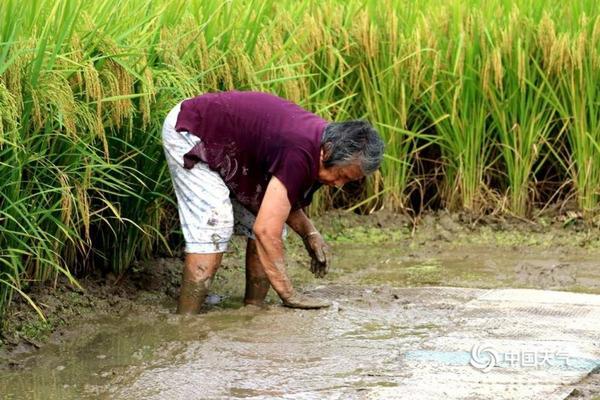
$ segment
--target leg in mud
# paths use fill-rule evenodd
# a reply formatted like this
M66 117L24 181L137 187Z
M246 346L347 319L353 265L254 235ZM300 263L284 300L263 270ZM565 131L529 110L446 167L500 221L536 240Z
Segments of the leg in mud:
M244 305L262 305L270 287L269 281L258 256L256 241L248 237L246 253L246 287L244 301Z
M198 314L208 292L209 286L212 279L221 262L223 253L216 253L202 254L188 253L186 256L183 271L183 276L177 310L177 314Z

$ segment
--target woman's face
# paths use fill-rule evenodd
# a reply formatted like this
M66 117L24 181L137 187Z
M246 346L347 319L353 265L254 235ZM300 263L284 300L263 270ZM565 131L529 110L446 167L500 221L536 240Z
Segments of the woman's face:
M343 166L336 166L325 168L322 164L318 174L318 180L323 184L330 186L341 187L346 183L360 179L364 176L359 165L355 164L351 164Z

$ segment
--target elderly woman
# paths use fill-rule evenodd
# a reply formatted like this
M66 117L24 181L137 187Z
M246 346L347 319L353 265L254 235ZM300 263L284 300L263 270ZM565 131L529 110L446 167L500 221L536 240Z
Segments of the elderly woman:
M287 307L311 309L330 306L328 301L296 292L286 272L283 241L285 223L301 236L311 258L311 270L318 278L327 273L327 244L303 210L311 201L313 193L322 185L339 186L374 172L379 167L383 153L383 143L375 129L365 121L330 123L291 102L267 93L233 91L206 94L183 101L170 111L163 125L164 148L177 199L179 216L186 244L183 277L177 311L184 314L198 313L206 296L211 281L222 260L233 232L247 235L245 304L261 305L271 285Z

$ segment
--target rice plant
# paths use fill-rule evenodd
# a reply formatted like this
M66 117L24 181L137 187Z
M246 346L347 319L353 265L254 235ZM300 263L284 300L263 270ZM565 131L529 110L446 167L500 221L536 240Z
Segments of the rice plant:
M562 183L577 201L575 205L589 219L598 213L600 197L600 137L598 91L600 31L600 3L590 0L565 5L534 0L450 1L441 6L437 1L374 0L324 1L111 0L88 2L81 0L0 1L0 278L0 313L16 292L26 297L28 286L65 277L76 285L75 275L97 268L123 274L132 261L166 251L180 242L174 200L160 142L161 120L177 101L205 92L233 89L270 91L296 102L330 120L366 117L379 129L387 145L381 174L367 181L366 194L353 205L371 211L370 201L401 211L409 210L408 193L432 174L419 166L422 151L429 149L440 157L431 161L441 185L437 195L444 207L482 212L503 207L505 198L510 212L529 216L538 204L536 175L551 162L569 180ZM330 206L331 194L324 190L310 209L318 213Z
M534 185L535 168L540 166L544 147L549 143L550 136L559 126L556 110L548 100L547 95L548 78L535 58L537 44L532 31L524 28L523 33L510 48L503 47L501 42L489 42L490 51L483 69L482 83L484 88L484 96L491 114L493 128L496 133L505 176L507 189L504 195L508 197L509 210L517 215L525 216L530 213L535 190ZM511 27L523 23L513 18Z

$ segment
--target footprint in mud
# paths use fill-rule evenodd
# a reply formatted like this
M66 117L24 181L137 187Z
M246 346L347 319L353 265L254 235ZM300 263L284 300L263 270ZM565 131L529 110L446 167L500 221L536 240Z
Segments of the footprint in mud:
M530 261L517 264L516 270L517 280L521 283L541 288L561 288L571 286L577 284L576 273L576 266L566 263L562 263L550 261Z

